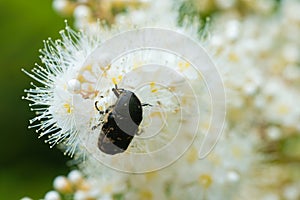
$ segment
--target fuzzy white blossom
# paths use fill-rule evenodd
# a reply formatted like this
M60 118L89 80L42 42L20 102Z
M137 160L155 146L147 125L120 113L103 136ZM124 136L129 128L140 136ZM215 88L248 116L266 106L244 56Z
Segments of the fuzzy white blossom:
M39 85L32 83L33 88L26 90L27 94L24 98L32 102L31 106L32 110L36 112L37 116L30 121L30 127L35 127L40 133L40 137L47 136L46 142L50 143L51 147L62 142L65 143L64 147L69 155L73 155L79 142L78 135L80 129L89 129L89 120L94 111L93 106L94 102L85 97L92 95L96 95L96 91L90 91L77 79L78 73L87 56L97 45L99 38L89 38L83 33L76 33L67 26L66 30L61 32L62 40L53 41L50 39L44 42L44 49L41 50L42 55L41 60L44 66L37 65L30 73L24 70L24 72L38 82Z

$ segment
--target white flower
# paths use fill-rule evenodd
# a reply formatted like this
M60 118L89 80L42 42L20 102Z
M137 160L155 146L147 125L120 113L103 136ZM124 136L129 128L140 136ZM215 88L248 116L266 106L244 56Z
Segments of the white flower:
M300 21L300 17L298 13L298 11L300 7L300 5L298 1L296 0L285 0L287 1L283 1L283 10L285 15L287 16L288 20L296 22L299 22Z
M72 11L74 7L74 5L71 1L67 0L53 0L52 5L53 9L59 13L65 15L69 15Z
M85 80L83 75L78 74L86 58L96 46L99 42L99 38L93 38L89 37L83 33L76 33L67 26L65 31L61 31L62 40L53 41L50 39L44 42L44 49L40 50L42 54L41 58L43 66L36 65L36 68L32 69L31 72L23 71L37 82L37 84L32 83L33 88L24 91L28 94L24 99L31 101L31 110L36 112L36 117L30 120L31 128L37 128L37 131L40 132L40 137L45 136L50 137L45 141L50 143L52 148L56 144L65 143L66 153L70 155L74 155L78 141L78 133L82 130L88 130L90 126L89 123L90 117L94 112L93 101L87 97L95 96L97 92L91 88L85 88L85 82L91 80Z
M144 1L146 5L143 9L131 10L131 12L126 13L117 15L116 18L116 23L120 26L128 26L128 25L132 26L132 25L141 27L142 26L148 26L146 25L165 27L172 27L176 26L176 21L173 19L176 19L176 13L173 7L173 3L175 3L171 0L157 1L151 1L148 0Z
M25 197L21 198L21 200L32 200L32 199L28 197Z
M264 115L266 119L272 123L282 124L284 126L291 127L295 128L299 130L300 109L298 105L298 99L300 99L300 94L296 91L286 85L281 81L277 79L268 81L265 86L263 93L265 97L265 101L264 108L265 110Z
M58 192L54 191L51 191L47 192L44 198L46 200L61 200L61 198Z
M71 184L67 178L63 176L59 176L55 178L53 184L54 189L55 189L60 192L63 193L69 193L72 191L72 187Z
M110 43L102 43L106 38L108 33L99 26L97 35L81 32L77 33L67 27L65 32L61 32L62 40L54 41L48 40L45 44L41 59L45 66L38 66L30 72L24 72L40 84L31 89L25 90L27 94L26 99L33 102L31 106L33 111L38 115L30 121L32 127L37 127L41 137L46 136L50 137L45 141L53 145L63 143L61 147L71 156L75 153L77 146L79 150L86 150L99 160L114 166L123 166L127 169L133 170L146 165L136 165L134 154L144 154L149 157L151 152L157 156L156 162L149 162L148 168L156 168L163 164L155 165L160 163L170 164L185 151L197 133L203 134L208 130L197 131L198 124L207 123L211 112L210 103L210 93L207 89L205 79L199 71L187 61L179 55L173 54L166 50L146 49L126 52L120 57L110 58L121 44L105 49L104 45L115 44L115 41ZM111 157L100 151L98 142L101 129L101 120L105 120L105 116L98 113L97 109L104 111L117 102L117 97L112 91L115 85L135 93L142 103L152 105L143 108L144 114L140 130L143 134L135 136L126 153ZM203 59L208 71L213 70L213 66ZM164 43L164 38L154 37L157 41L153 43ZM209 84L214 86L215 80L210 80ZM126 166L121 163L128 163L129 158L131 165ZM166 154L157 153L160 150L165 150ZM126 43L126 39L120 42ZM173 144L177 148L172 148Z
M81 184L83 180L83 176L81 172L78 170L72 170L68 175L68 177L67 177L72 184L77 185Z
M293 184L295 185L289 185L284 188L283 195L287 200L294 200L299 199L300 195L299 189L299 185Z
M233 7L234 5L235 7L236 1L237 0L215 0L215 2L219 8L220 7L222 9L228 9Z

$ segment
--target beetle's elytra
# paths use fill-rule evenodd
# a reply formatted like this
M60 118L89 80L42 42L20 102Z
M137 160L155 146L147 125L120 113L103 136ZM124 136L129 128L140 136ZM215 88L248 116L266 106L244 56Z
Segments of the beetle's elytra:
M128 147L134 137L138 133L138 129L142 119L143 112L141 103L137 96L133 92L123 89L119 89L116 84L112 90L117 97L118 98L115 104L111 106L106 110L102 128L100 134L98 141L98 148L104 153L112 155L124 152ZM97 106L97 102L95 102L95 106L100 114L105 114Z

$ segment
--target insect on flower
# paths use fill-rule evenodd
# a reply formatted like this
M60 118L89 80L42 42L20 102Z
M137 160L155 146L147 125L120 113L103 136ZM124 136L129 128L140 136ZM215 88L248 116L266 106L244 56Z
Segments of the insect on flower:
M95 107L101 115L105 114L104 120L97 125L92 128L94 130L99 126L103 124L98 141L98 148L103 152L107 154L113 155L124 152L128 147L135 135L138 134L140 124L143 118L143 113L142 106L152 106L149 104L142 104L136 95L131 91L118 88L116 84L112 90L118 99L115 104L108 107L105 112L99 109L97 105L98 101L95 102Z

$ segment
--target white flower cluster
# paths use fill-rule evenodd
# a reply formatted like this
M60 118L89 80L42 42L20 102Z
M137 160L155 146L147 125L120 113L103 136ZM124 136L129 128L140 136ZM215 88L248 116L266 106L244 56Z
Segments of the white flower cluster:
M198 149L196 145L192 146L183 157L174 164L161 170L144 174L130 174L116 171L99 164L99 161L95 160L90 156L80 166L81 171L86 175L84 176L77 170L71 172L67 177L59 176L54 179L53 186L54 190L48 192L45 196L45 200L58 200L66 198L70 198L75 200L90 199L108 200L109 199L201 199L222 199L220 198L233 199L237 194L237 189L251 177L246 174L254 160L252 149L253 138L247 137L246 139L250 141L245 145L243 137L233 137L229 136L227 140L221 139L214 152L208 156L205 160L198 160ZM144 162L145 166L150 163Z
M243 37L239 35L235 41L226 41L219 35L214 35L211 40L212 44L218 46L217 56L223 57L228 62L223 62L220 69L226 76L225 84L230 90L228 95L230 108L228 115L232 123L236 123L236 117L245 119L243 123L254 123L259 127L272 128L268 126L288 128L295 130L296 132L300 130L299 123L300 111L297 105L297 99L299 99L300 95L297 89L299 85L298 81L300 76L298 63L300 58L296 56L294 61L287 60L284 56L286 49L279 47L287 45L276 41L275 38L286 37L285 32L282 36L282 28L278 28L283 27L281 23L262 23L255 19L249 19L249 23L261 23L260 28L252 26L255 35ZM249 26L243 25L235 21L229 21L237 26L241 26L238 30L243 30L241 34L250 34ZM274 27L278 27L276 31L276 36L270 38L270 34L266 35L264 30L274 29ZM288 41L289 45L300 53L298 41ZM293 70L293 77L287 76L285 72ZM260 114L255 118L252 117L256 114ZM230 28L230 23L225 29ZM252 58L258 58L253 60Z
M244 126L248 129L254 128L257 129L257 135L261 135L271 139L278 139L286 134L300 132L300 127L299 127L300 111L297 101L300 97L299 89L300 71L299 65L300 59L300 43L296 36L300 33L299 27L300 19L295 16L294 7L300 6L299 2L295 1L283 1L281 11L270 18L265 18L254 16L250 16L243 18L226 13L222 16L215 18L215 30L210 39L207 46L214 51L214 56L219 63L219 68L224 75L225 83L225 87L228 88L228 120L232 125ZM243 123L237 124L238 119Z
M136 10L150 6L152 6L148 0L74 0L53 0L53 6L54 10L64 16L73 16L75 20L75 24L77 28L82 29L89 29L91 30L98 26L97 21L102 19L106 23L110 24L115 23L117 17L121 15L129 13L132 14L136 12ZM138 11L135 15L135 20L138 20L139 16Z
M297 36L300 32L300 18L295 9L300 7L300 1L287 0L281 2L279 11L267 17L258 15L240 16L237 12L230 10L221 12L214 19L213 32L207 46L214 54L214 58L218 63L219 69L224 76L224 83L227 90L227 100L228 104L227 121L232 130L241 129L247 134L254 134L260 138L256 145L261 147L272 148L277 156L283 156L282 151L279 146L284 141L294 140L294 136L299 133L300 110L298 104L300 97L299 87L300 73L300 42ZM298 178L292 174L300 172L288 164L271 163L264 165L267 161L273 158L274 154L259 154L265 160L257 164L259 168L252 168L253 176L250 183L243 186L243 199L296 199L300 198ZM297 163L297 156L286 158L275 158L279 160L290 160Z
M274 0L258 1L234 0L218 1L204 1L184 0L194 6L195 11L207 15L213 13L211 30L205 44L224 79L227 96L227 115L224 133L213 151L203 160L198 160L198 151L206 131L209 127L209 92L205 88L205 83L193 68L181 58L164 52L156 52L145 49L125 56L107 65L105 55L94 54L96 49L115 33L128 27L141 27L148 25L159 27L168 27L194 36L197 28L189 23L182 28L177 26L176 13L170 9L175 4L181 2L168 0L161 1L79 1L53 0L54 9L63 12L73 12L77 27L86 30L79 33L74 32L67 26L66 31L61 33L62 40L45 42L42 59L44 66L38 66L27 75L38 81L40 85L33 84L33 88L25 91L29 94L24 98L33 102L31 106L38 116L31 121L31 127L37 127L42 136L49 135L48 141L52 146L58 143L64 142L63 148L71 155L85 153L85 161L78 166L80 171L71 172L68 177L58 176L54 182L54 190L46 194L45 199L62 199L63 197L80 200L87 199L209 199L232 199L295 200L300 198L300 186L298 169L285 165L265 163L273 156L257 151L263 147L271 147L300 132L300 108L298 104L300 97L300 18L298 13L300 2L295 0L282 0L280 4ZM94 143L98 140L100 129L93 130L92 127L98 124L101 117L94 104L98 101L98 107L104 111L117 100L111 91L113 84L123 84L133 90L135 84L139 85L152 75L158 80L165 80L164 74L170 72L157 69L152 72L142 67L148 63L167 66L182 75L191 85L196 94L193 102L191 93L185 93L173 87L165 88L155 82L134 90L142 101L153 106L144 110L143 134L134 138L130 147L122 156L108 157L101 154ZM185 149L185 144L189 144L186 152L175 162L170 162L163 169L142 174L130 174L117 171L131 168L133 163L139 166L152 166L154 158L140 159L126 155L138 153L150 154L161 148L174 138L173 132L179 129L181 122L185 128L177 136L181 142L173 146L172 154L178 154L178 149ZM193 138L194 128L197 124L189 114L198 112L194 109L196 100L200 109L199 131ZM119 30L112 28L103 28L96 23L96 18L105 19ZM180 119L176 118L179 107L186 111ZM160 133L153 139L145 140L151 132ZM112 14L107 11L117 8L118 12ZM174 75L175 84L181 79ZM170 79L166 86L174 84ZM161 156L161 162L169 159ZM184 12L186 8L181 7L180 12ZM124 8L127 12L120 12Z
M241 16L247 15L253 13L260 15L267 15L271 13L278 8L279 1L277 0L255 0L251 1L247 0L177 0L179 1L185 3L181 5L181 9L185 11L190 14L194 11L201 15L207 15L211 13L220 13L221 15L225 13L226 12L230 12L236 14L243 15Z

